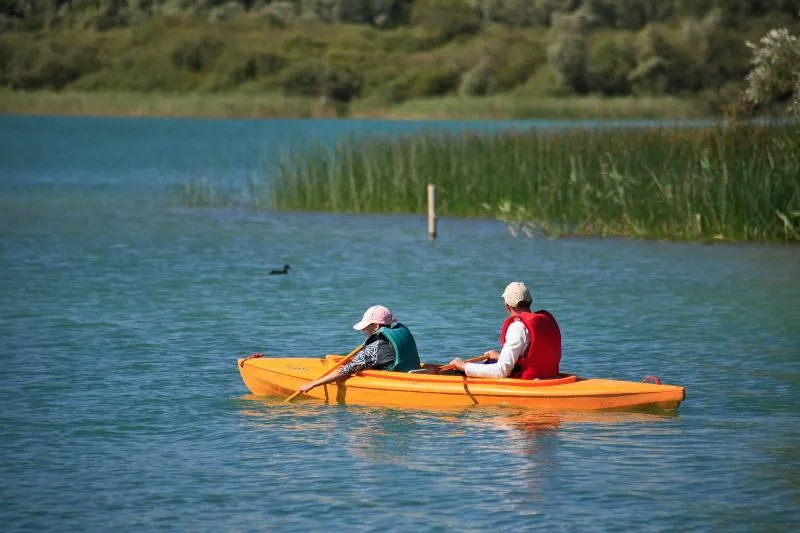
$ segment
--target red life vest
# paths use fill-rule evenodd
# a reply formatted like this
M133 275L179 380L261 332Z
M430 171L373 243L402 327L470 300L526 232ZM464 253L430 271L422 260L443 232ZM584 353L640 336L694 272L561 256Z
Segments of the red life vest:
M526 326L530 341L526 354L521 355L510 376L521 379L546 379L558 377L561 354L561 336L559 327L555 319L548 311L540 310L535 312L524 312L516 316L512 316L505 320L502 327L500 336L501 348L505 343L506 333L509 326L514 322L519 320Z

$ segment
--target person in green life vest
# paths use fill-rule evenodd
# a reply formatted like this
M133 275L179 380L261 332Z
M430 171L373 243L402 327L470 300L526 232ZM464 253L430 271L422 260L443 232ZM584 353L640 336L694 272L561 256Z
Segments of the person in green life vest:
M388 308L380 305L375 305L366 310L361 320L353 326L354 330L361 330L367 337L363 347L350 362L341 367L338 372L334 372L330 375L308 383L298 389L302 392L306 392L317 386L346 379L356 373L367 369L386 370L404 372L421 368L416 342L408 328L395 320Z

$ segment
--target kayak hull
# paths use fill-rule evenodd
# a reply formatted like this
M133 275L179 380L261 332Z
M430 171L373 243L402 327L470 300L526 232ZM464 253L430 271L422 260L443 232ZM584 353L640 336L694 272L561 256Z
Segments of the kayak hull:
M446 407L463 407L479 405L514 406L541 409L570 410L597 410L642 408L674 411L685 397L685 389L679 386L600 379L586 379L567 374L552 380L534 380L475 378L460 376L366 370L358 373L346 380L317 387L308 392L308 396L331 403L429 408ZM247 358L237 360L240 373L247 388L255 395L290 395L307 382L318 378L333 367L340 356L327 356L323 358Z

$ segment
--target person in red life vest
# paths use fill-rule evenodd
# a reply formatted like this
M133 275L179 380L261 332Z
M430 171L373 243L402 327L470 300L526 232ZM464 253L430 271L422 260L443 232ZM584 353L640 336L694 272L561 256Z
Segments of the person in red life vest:
M466 363L458 357L450 363L470 377L490 377L497 378L510 377L524 379L546 379L558 377L561 354L561 336L559 327L553 315L545 310L531 311L532 298L526 285L521 282L512 282L505 289L502 295L509 316L503 324L500 337L501 351L489 350L483 354L490 359L488 363Z

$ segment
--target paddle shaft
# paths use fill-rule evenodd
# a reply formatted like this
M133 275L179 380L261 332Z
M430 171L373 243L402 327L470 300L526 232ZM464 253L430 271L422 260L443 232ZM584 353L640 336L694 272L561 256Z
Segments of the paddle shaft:
M488 359L489 357L485 355L471 358L464 361L464 363L472 363L477 362ZM452 364L448 364L438 368L437 372L447 371L455 369L455 366Z
M337 370L349 362L363 347L363 345L360 345L357 347L346 356L342 359L332 368L326 371L321 375L313 381L321 379L327 376L333 372ZM304 392L299 390L298 390L285 400L284 403L290 402L296 397Z

